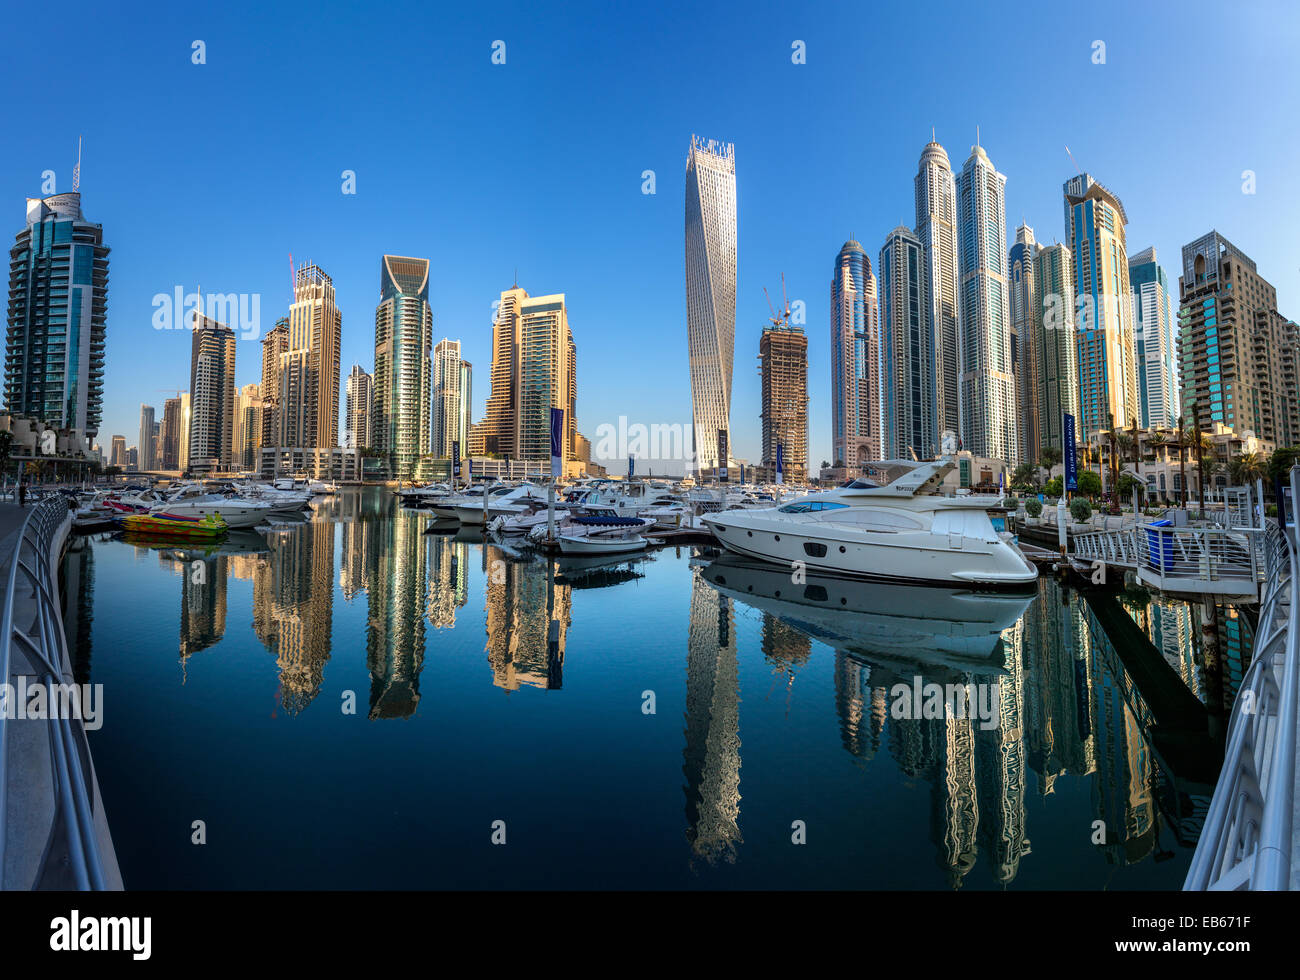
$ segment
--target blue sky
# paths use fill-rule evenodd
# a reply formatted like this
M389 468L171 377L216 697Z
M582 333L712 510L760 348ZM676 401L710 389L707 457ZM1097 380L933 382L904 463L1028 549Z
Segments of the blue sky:
M6 93L0 175L13 234L21 228L24 196L41 196L42 171L55 170L60 191L70 189L78 135L83 135L82 206L112 246L103 445L116 432L136 443L140 403L157 405L188 383L189 334L152 329L153 296L176 290L259 294L263 332L290 303L289 257L317 262L334 278L343 319L342 375L356 362L370 370L382 253L429 257L435 338L460 338L474 367L475 419L488 397L492 303L515 279L532 294L565 292L579 356L579 429L594 438L601 423L690 421L683 271L683 166L691 133L736 143L739 227L733 453L756 460L759 452L757 342L768 313L762 287L807 304L812 463L829 457L829 286L835 254L852 234L875 261L886 232L914 220L911 179L932 127L959 169L980 127L982 143L1007 181L1008 236L1023 217L1046 242L1062 236L1061 183L1075 171L1065 151L1124 200L1131 252L1154 244L1176 290L1180 246L1215 227L1255 259L1287 316L1300 316L1300 197L1296 193L1298 11L1287 3L1022 5L1009 17L999 4L548 3L475 5L322 3L279 7L241 3L134 6L129 17L104 5L64 4L55 23L11 12L0 76ZM260 380L260 343L239 341L238 383ZM641 194L643 170L656 171L656 195ZM192 41L206 42L206 65L191 64ZM342 194L342 171L356 171L356 195ZM806 42L807 64L791 64L793 41ZM491 64L493 41L506 41L506 64ZM1105 41L1105 64L1093 64L1093 41ZM1244 170L1255 172L1255 194L1242 193Z

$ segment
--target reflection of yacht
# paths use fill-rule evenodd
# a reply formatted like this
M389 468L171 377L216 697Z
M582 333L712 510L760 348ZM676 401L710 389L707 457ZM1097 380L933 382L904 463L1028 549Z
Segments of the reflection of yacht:
M724 546L735 552L792 567L799 566L837 574L913 582L958 585L1018 586L1035 581L1038 571L1021 555L1008 536L995 531L988 511L1000 503L996 497L969 495L948 497L934 493L955 463L949 458L918 464L898 462L896 468L910 468L886 486L852 485L770 508L726 511L705 515L703 519Z
M943 655L987 661L997 650L1001 633L1017 624L1038 593L985 592L883 583L870 583L809 572L803 582L793 583L791 575L768 564L733 555L723 555L700 571L706 581L725 594L779 618L812 637L847 652L893 655L911 659L946 659Z

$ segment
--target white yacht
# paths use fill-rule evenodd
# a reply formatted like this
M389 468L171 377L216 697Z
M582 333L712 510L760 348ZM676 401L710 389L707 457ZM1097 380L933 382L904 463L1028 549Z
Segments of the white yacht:
M519 515L530 509L529 502L547 502L547 490L532 483L524 483L516 487L504 487L494 488L489 494L486 506L481 495L477 500L464 502L454 507L454 516L464 525L482 525L491 522L496 516L505 516L509 517Z
M966 586L1022 586L1037 579L1037 570L1017 549L1010 536L994 528L988 511L1000 504L999 496L944 496L937 493L945 475L956 466L951 457L929 462L889 461L888 465L906 471L883 487L864 481L769 508L723 511L704 515L703 520L727 550L782 565L882 580Z
M211 514L220 515L231 529L250 528L262 523L272 513L273 505L268 502L210 493L198 484L187 484L180 487L151 509L150 514L174 514L180 516L201 517Z

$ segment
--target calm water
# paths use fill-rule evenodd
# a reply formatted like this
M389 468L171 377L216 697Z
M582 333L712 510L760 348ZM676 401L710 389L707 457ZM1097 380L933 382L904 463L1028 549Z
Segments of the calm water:
M1088 604L1044 578L1035 596L998 597L807 579L681 548L605 568L522 559L470 532L424 533L429 517L397 509L391 493L371 487L324 500L308 522L279 533L238 532L211 550L94 538L65 559L66 631L79 652L79 679L104 684L104 724L90 742L127 888L812 887L897 888L1175 888L1181 885L1215 774L1213 745L1152 735L1154 716ZM1125 598L1126 609L1218 725L1248 654L1246 617L1144 598ZM996 716L980 720L894 716L913 703L895 685L997 684ZM506 846L492 844L493 821L505 821ZM193 821L205 822L206 845L191 844ZM794 821L803 821L807 844L791 843Z

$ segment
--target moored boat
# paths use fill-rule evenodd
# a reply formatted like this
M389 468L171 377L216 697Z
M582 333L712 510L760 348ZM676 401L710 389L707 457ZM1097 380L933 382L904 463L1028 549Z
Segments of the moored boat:
M156 535L164 534L192 538L216 538L225 534L229 527L219 514L211 513L201 517L163 512L157 512L146 514L134 514L121 517L120 522L127 531Z

